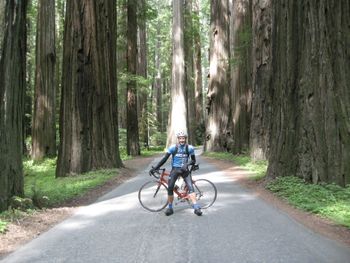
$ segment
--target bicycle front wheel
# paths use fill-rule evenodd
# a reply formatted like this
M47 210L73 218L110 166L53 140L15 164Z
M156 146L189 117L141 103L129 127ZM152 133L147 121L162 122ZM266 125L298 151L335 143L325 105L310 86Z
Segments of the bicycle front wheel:
M194 185L194 190L196 194L197 203L199 204L202 209L208 208L208 207L212 206L216 199L217 195L217 190L215 186L211 181L204 179L199 179L195 181L194 180L193 187Z
M167 203L167 196L168 194L167 187L163 184L157 181L149 181L144 184L140 189L138 193L138 198L141 205L147 210L152 212L156 212L160 211L166 207Z

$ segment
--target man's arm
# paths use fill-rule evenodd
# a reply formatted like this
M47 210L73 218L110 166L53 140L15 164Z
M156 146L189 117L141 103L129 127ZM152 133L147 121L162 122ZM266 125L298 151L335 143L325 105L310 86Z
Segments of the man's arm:
M191 157L191 162L190 160L189 165L192 165L196 163L196 159L195 154L193 154L189 157Z
M160 161L154 168L154 170L158 170L168 159L170 155L171 154L167 152L165 155Z

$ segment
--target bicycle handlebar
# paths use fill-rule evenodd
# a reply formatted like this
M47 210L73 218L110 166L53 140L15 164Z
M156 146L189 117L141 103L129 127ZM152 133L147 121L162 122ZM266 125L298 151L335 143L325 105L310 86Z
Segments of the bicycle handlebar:
M150 171L149 170L149 175L155 177L157 179L159 179L161 174L162 173L166 170L165 168L157 169L158 170L153 170L155 168L152 166L152 170ZM160 172L161 171L163 172Z
M152 169L153 170L149 171L149 175L155 177L157 179L159 179L161 174L167 169L163 168L160 168L156 170L155 171L153 166L152 165ZM194 171L199 169L199 164L188 164L192 166L191 167L189 170L190 174L193 170Z

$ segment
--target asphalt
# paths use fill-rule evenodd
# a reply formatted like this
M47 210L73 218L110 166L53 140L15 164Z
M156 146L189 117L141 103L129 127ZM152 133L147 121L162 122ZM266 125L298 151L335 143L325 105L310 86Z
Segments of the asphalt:
M109 262L134 263L145 262L194 262L247 263L258 262L275 263L273 262L350 263L350 249L341 244L313 232L292 219L288 215L260 199L256 195L241 187L229 176L208 163L204 163L199 156L200 169L194 173L194 178L206 178L214 182L218 190L218 196L214 205L204 211L203 216L199 217L194 214L192 209L185 204L175 206L175 213L167 218L163 212L155 213L148 212L140 206L137 196L139 187L150 178L147 172L160 158L156 159L137 176L129 180L101 198L94 204L81 208L74 215L27 244L5 258L1 262Z

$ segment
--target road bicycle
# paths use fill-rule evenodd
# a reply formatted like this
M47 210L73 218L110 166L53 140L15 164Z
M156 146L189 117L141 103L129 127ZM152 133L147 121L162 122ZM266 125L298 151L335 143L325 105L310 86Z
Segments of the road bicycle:
M168 179L170 174L165 168L161 168L153 173L150 172L150 176L154 176L157 180L149 181L142 185L138 193L138 198L140 203L142 207L149 211L154 212L158 212L162 210L167 206L168 191ZM205 209L213 205L216 199L217 195L217 190L215 185L210 181L206 179L198 179L194 180L192 177L192 172L199 169L199 164L193 164L189 170L189 175L192 181L194 190L196 194L196 199L201 208ZM185 182L180 175L174 187L174 202L176 206L179 203L187 202L190 205L192 205L190 197L188 192L188 188ZM178 183L182 181L181 185Z

